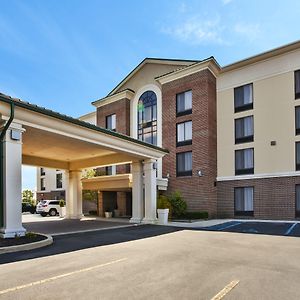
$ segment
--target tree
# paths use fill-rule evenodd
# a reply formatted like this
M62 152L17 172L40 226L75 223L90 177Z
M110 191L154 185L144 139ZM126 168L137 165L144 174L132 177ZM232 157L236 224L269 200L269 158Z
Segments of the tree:
M23 190L22 193L22 202L27 202L32 203L33 201L34 194L33 193L31 190Z

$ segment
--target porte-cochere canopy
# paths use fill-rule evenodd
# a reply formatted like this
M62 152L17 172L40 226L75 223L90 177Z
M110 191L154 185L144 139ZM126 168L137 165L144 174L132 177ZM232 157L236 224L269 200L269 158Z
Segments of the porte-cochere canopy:
M80 218L82 214L81 197L82 184L81 179L81 169L117 164L132 163L132 195L133 201L132 222L154 223L156 219L156 178L155 161L166 154L167 150L135 139L58 113L5 95L0 93L0 130L1 134L0 185L0 233L2 237L8 237L25 234L25 230L22 226L21 213L21 165L25 164L35 166L53 168L66 170L69 184L67 190L67 218ZM143 194L143 181L145 191ZM141 178L143 173L145 178Z

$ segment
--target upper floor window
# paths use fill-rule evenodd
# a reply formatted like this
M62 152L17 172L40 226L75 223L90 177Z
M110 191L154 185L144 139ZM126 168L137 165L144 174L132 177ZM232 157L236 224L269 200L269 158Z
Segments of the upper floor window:
M188 122L178 123L177 126L177 146L181 146L185 145L192 144L192 121L186 121Z
M254 173L254 149L252 148L247 148L249 149L236 150L235 153L235 175L252 174Z
M151 144L157 145L157 99L156 94L152 91L146 91L140 96L138 103L138 139Z
M295 127L296 135L299 135L300 133L300 106L296 106L298 107L295 107Z
M294 76L295 84L294 82L295 88L295 99L299 99L300 97L300 70L296 70L298 71L295 71Z
M116 131L116 114L111 114L113 115L106 116L106 128L113 131Z
M45 169L44 168L40 168L40 174L41 176L45 175Z
M253 124L253 116L249 116L243 118L235 119L235 143L238 144L238 143L251 142L253 141L253 131L254 133Z
M296 142L296 170L299 171L300 169L300 142Z
M192 91L190 90L176 95L176 110L177 116L185 115L188 114L192 113Z
M177 176L191 176L192 174L192 152L191 151L187 152L177 153L176 160L176 164Z
M295 201L296 199L295 203L296 217L300 217L300 185L298 185L300 184L296 185L296 197Z
M245 85L235 88L234 91L234 104L235 112L245 111L246 110L253 109L253 83Z
M57 175L56 173L56 187L57 189L62 188L62 173L58 173Z

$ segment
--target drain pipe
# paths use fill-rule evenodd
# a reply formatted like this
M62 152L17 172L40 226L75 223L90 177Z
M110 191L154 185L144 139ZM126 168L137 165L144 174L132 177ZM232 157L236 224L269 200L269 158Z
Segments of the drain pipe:
M0 227L3 227L4 223L4 213L3 209L4 199L4 175L5 177L4 170L4 138L8 129L12 122L14 118L14 104L15 103L11 102L10 109L11 111L9 120L6 123L0 134Z

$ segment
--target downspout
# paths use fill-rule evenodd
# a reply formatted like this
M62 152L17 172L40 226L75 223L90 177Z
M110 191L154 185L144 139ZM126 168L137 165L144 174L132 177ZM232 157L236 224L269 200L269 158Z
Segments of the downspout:
M4 175L5 177L4 170L4 138L8 129L12 122L14 118L14 104L12 101L10 106L11 110L10 118L9 118L1 132L0 137L0 227L3 227L4 223L4 213L3 209L4 199Z

